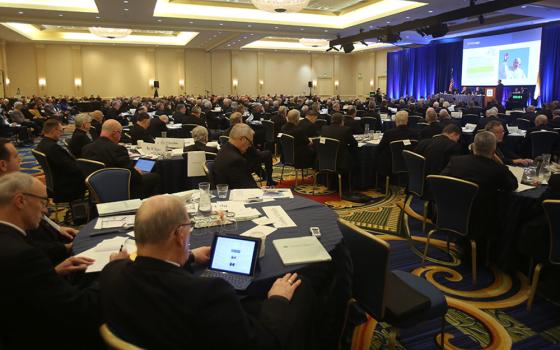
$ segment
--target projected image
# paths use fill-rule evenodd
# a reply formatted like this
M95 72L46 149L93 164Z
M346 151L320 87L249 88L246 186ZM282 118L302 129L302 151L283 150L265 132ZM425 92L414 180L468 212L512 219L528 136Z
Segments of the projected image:
M527 79L526 73L528 70L530 48L513 49L501 50L499 53L499 68L500 66L499 75L499 79L505 80L516 79Z
M541 27L524 31L463 40L463 49L462 85L469 86L495 86L500 78L504 85L536 85L540 59L541 37Z

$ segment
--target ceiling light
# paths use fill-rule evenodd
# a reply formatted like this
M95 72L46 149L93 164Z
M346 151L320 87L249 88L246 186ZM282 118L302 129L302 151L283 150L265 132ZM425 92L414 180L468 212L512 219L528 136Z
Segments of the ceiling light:
M163 20L159 19L156 21L161 23L162 21Z
M250 0L257 9L269 12L276 12L280 13L287 12L298 12L302 10L308 6L310 0Z
M96 19L100 19L101 17L100 16L96 16Z
M20 14L20 15L24 13L23 11L19 11L18 14Z
M329 41L325 39L307 38L301 38L300 40L299 38L299 43L307 47L324 47L328 46L329 42Z
M351 53L354 49L354 44L350 42L351 43L346 43L342 44L342 47L345 53ZM336 86L336 83L335 84Z
M125 11L126 11L130 10L127 8L122 9Z
M131 29L121 28L115 28L95 27L89 27L89 32L99 37L107 38L112 39L119 38L123 38L131 34L132 30Z
M433 13L433 10L430 10L427 12L432 13Z
M57 16L62 17L63 17L63 14L60 14Z

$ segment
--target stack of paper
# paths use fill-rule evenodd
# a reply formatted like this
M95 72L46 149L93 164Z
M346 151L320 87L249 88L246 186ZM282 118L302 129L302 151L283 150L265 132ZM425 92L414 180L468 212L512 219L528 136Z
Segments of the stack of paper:
M265 213L269 219L273 221L274 227L278 228L295 227L297 226L281 206L268 206L262 208Z
M122 246L129 254L136 252L136 246L134 240L126 237L119 237L121 236L110 239L104 240L97 245L95 247L81 253L77 256L84 256L95 260L93 264L86 269L86 273L95 272L99 272L109 263L111 253L118 253Z
M280 188L276 189L267 189L263 190L263 195L262 193L263 198L272 198L276 199L289 198L294 198L292 191L288 188Z
M140 206L142 202L140 199L134 199L130 200L121 201L113 202L96 204L99 216L106 216L122 214L135 212Z
M98 229L121 228L125 228L134 226L134 221L135 215L121 215L119 216L113 216L99 217L96 222L94 229L98 230Z
M260 189L234 189L230 191L230 195L229 197L230 201L242 201L244 202L253 200L257 198L261 198L262 200L263 195L263 191Z

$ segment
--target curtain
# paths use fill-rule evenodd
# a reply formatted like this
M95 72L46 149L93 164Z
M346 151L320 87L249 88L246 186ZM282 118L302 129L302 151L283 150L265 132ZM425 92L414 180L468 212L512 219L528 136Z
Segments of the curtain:
M560 99L560 24L544 25L542 31L541 53L540 70L541 92L539 100L539 103L548 103L554 100Z

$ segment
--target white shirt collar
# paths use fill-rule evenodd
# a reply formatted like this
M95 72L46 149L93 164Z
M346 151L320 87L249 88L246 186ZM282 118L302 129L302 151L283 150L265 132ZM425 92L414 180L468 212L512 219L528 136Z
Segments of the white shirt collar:
M17 226L11 223L4 221L0 220L0 224L4 224L13 228L20 232L23 236L27 236L26 232L24 230Z

